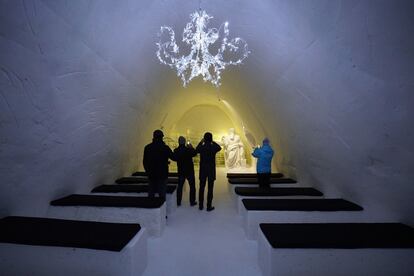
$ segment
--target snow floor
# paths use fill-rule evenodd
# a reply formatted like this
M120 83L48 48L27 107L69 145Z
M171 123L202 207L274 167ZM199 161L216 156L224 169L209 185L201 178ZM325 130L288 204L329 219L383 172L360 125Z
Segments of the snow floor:
M242 225L242 220L237 214L236 205L232 199L233 195L229 192L225 169L218 169L215 185L213 204L216 209L211 212L200 211L197 206L191 207L189 203L189 188L186 181L182 204L176 212L168 217L166 229L160 238L153 238L148 240L148 264L144 276L163 275L197 276L244 275L254 276L261 275L257 259L257 242L247 240ZM199 184L196 180L197 194Z

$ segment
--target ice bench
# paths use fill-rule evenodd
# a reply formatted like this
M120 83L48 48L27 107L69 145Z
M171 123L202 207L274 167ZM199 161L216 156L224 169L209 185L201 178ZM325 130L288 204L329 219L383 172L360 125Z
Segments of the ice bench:
M161 236L166 224L166 206L165 201L157 197L153 198L130 196L116 196L94 195L85 195L73 194L51 202L51 206L48 210L48 217L69 219L95 221L106 222L129 223L137 223L146 228L148 235L157 237Z
M135 172L131 175L134 176L147 176L147 173L143 171L138 171L136 172ZM178 172L169 172L168 175L170 177L178 177Z
M107 223L30 217L7 217L0 220L0 274L5 276L26 275L52 276L59 275L83 275L87 276L94 275L141 275L144 271L147 264L147 238L145 229L136 224Z
M227 178L257 178L257 173L227 173ZM273 178L280 178L284 176L282 173L271 173L270 177Z
M258 180L255 178L229 178L228 181L230 184L237 185L254 184L258 184ZM297 183L297 181L290 178L271 178L270 180L270 184L288 184Z
M261 223L258 244L258 257L259 265L264 276L277 275L313 276L326 275L344 276L353 275L367 276L372 275L378 276L399 275L414 275L414 229L400 223L318 223L276 224Z
M115 183L120 184L138 184L142 183L144 184L148 184L148 178L144 176L132 176L130 177L123 177L116 180ZM168 177L168 184L177 184L178 182L178 178L174 177Z
M118 193L116 194L131 196L131 194L141 194L145 193L146 197L150 186L141 184L142 185L124 184L116 184L114 185L101 185L94 188L91 192L92 193L106 194L111 193ZM166 206L167 214L171 214L175 211L177 207L176 202L176 185L167 185Z
M234 192L233 188L238 186L249 187L259 187L257 179L253 178L228 178L228 182L229 184L227 188L228 188L229 192ZM299 187L299 185L295 180L288 178L272 178L270 182L270 187Z
M291 199L296 198L319 197L324 196L321 192L313 188L309 187L295 187L271 188L249 187L235 187L234 190L236 201L238 213L241 214L244 206L241 199L248 198L281 198L285 199L286 198Z
M242 211L243 225L248 239L256 239L260 223L274 223L329 222L361 222L368 219L374 219L374 217L362 211L363 207L343 199L242 199L244 207Z

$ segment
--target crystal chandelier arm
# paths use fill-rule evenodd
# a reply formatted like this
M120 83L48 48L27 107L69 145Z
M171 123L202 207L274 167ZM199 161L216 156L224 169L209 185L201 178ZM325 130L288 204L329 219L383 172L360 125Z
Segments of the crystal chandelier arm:
M192 57L197 54L196 53L196 49L192 47L190 54L186 56L183 56L176 60L175 68L177 71L177 75L182 79L184 87L195 77L192 72L193 68L196 66L196 62Z
M211 45L215 43L218 40L219 36L219 30L216 29L216 28L212 28L207 30L209 31L206 33L206 40L205 38L206 44Z
M192 45L194 40L194 37L196 33L196 29L195 25L191 22L190 22L188 23L187 24L185 28L184 28L182 41L190 45Z
M235 57L234 59L229 61L228 64L235 65L241 64L245 58L249 55L250 51L248 50L248 46L246 42L242 39L238 37L237 37L228 42L227 45L229 49L229 50Z
M173 68L176 58L179 52L179 48L177 44L176 45L175 34L173 30L173 29L167 26L162 26L158 35L159 37L159 42L155 44L159 47L156 53L156 54L161 63L168 65ZM167 34L168 38L167 41L163 41L163 39Z

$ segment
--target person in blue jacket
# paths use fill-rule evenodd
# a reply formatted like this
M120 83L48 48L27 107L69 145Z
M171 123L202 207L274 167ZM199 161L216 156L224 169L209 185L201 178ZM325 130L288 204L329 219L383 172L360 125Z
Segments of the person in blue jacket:
M265 138L263 141L262 147L256 147L252 153L253 157L257 158L257 173L258 177L259 187L264 188L270 188L271 163L272 158L274 154L273 150L269 144L269 139Z

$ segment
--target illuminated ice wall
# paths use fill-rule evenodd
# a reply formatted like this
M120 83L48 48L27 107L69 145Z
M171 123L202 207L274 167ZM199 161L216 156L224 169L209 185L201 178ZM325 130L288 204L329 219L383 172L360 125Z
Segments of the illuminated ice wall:
M243 133L243 126L259 140L268 135L277 151L274 167L304 184L318 187L326 193L350 199L368 208L408 223L414 224L413 146L414 64L413 16L414 9L412 1L337 1L333 0L303 1L220 1L216 0L202 1L202 8L215 17L212 21L213 25L229 21L230 36L241 36L248 42L251 53L241 66L224 71L220 89L195 79L184 89L174 72L159 63L155 54L156 33L162 25L172 26L179 35L188 20L188 15L198 9L198 1L1 1L0 9L0 214L44 214L50 200L68 193L88 191L94 185L111 182L114 178L129 174L140 166L143 146L150 141L152 130L162 127L167 134L180 132L186 115L197 106L209 106L225 115L218 128L226 129L231 122L239 134Z

